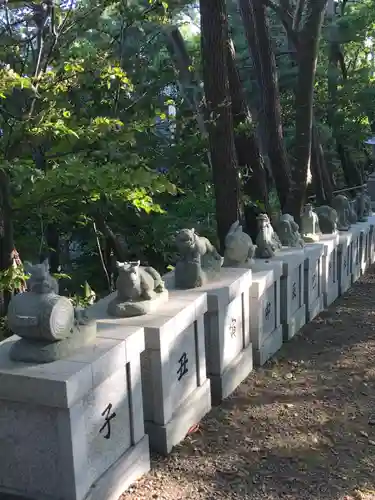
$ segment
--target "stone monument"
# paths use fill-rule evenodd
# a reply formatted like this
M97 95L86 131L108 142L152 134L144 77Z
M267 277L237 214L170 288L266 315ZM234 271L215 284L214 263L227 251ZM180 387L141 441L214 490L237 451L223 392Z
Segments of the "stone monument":
M337 230L338 216L336 210L326 205L321 206L316 208L315 211L318 216L320 230L321 230L322 234L336 234Z
M132 262L117 262L116 265L119 274L116 282L117 296L108 303L108 314L118 317L128 317L141 316L156 311L160 304L168 300L168 292L165 288L164 283L159 273L153 268L140 266L140 261L134 261Z
M357 198L353 200L348 200L349 202L350 211L349 212L349 220L350 224L356 224L358 221L358 202Z
M306 204L304 207L303 212L301 216L301 230L302 236L305 242L314 243L319 241L321 232L319 225L319 221L318 216L314 210L312 204Z
M363 194L365 201L365 206L364 215L365 217L369 217L372 214L371 199L370 195L369 195L367 187L363 189Z
M366 196L363 189L361 192L357 193L356 198L357 214L357 218L358 222L367 222L367 219L368 215L366 215L367 203Z
M94 341L96 337L96 322L89 319L84 310L76 309L68 298L58 295L58 281L50 275L48 260L40 264L34 265L27 263L25 269L30 276L28 280L28 291L14 296L9 304L8 313L8 324L10 331L22 338L13 344L10 350L10 358L14 361L41 363L48 363L68 356L77 349Z
M277 233L283 246L297 248L304 248L305 243L299 232L299 226L295 221L293 216L289 214L283 214L279 219L277 226Z
M265 259L272 258L278 250L281 250L282 246L279 238L272 227L268 215L263 213L258 216L257 219L259 228L259 232L256 241L256 247L255 256L256 258Z
M196 233L194 228L190 229L183 229L178 232L175 239L175 243L179 253L179 257L174 270L175 287L179 289L188 289L200 287L206 283L207 279L212 278L220 272L224 260L217 251L208 239L200 236Z
M243 231L242 227L238 221L232 224L225 239L225 245L224 260L223 267L250 267L254 261L253 259L255 252L255 247L250 236Z
M351 209L349 201L347 197L339 194L333 198L332 203L332 207L336 210L338 217L338 231L348 231L351 225L350 220L350 215Z

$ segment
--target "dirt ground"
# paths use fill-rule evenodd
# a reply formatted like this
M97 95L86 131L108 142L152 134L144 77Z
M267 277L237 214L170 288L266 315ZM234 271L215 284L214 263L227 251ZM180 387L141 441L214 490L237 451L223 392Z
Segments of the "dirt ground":
M121 500L162 499L184 500L249 499L332 500L375 499L375 265L348 292L306 327L269 362L262 369L256 369L228 400L210 412L191 435L166 458L152 457L152 471L122 496Z

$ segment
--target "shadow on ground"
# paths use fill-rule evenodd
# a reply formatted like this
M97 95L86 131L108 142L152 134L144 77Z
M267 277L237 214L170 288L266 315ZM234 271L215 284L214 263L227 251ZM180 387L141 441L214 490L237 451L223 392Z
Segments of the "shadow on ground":
M327 311L306 326L296 338L284 345L277 357L260 369L255 370L233 395L203 420L198 431L189 437L166 459L154 457L152 471L121 498L126 499L187 499L191 500L236 499L262 500L290 499L296 500L375 499L375 266Z

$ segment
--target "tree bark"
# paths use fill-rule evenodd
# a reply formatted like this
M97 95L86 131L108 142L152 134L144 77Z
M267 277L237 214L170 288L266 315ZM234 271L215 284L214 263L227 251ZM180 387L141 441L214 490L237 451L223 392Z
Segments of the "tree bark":
M246 100L239 73L236 65L234 45L230 39L227 46L227 56L228 74L234 129L235 144L237 153L238 163L242 170L247 176L244 180L242 187L245 195L249 196L253 202L261 202L264 206L266 211L269 211L267 167L259 147L258 140L254 133L253 118Z
M216 204L216 216L218 233L221 250L223 251L225 237L230 227L240 216L240 207L238 169L233 130L233 124L228 77L227 60L228 27L225 0L200 0L202 53L204 83L207 111L209 139Z
M333 195L333 185L327 169L323 149L320 140L317 128L313 123L312 132L312 139L311 162L311 170L314 188L314 193L316 197L316 202L320 205L326 204L330 206Z
M294 155L295 159L292 172L293 181L291 194L285 207L285 211L293 215L298 221L306 198L307 178L311 162L312 129L313 121L313 94L320 34L323 21L323 14L328 0L310 0L306 6L306 16L303 27L298 34L298 74L295 95L295 107L296 111L295 124L295 150Z
M9 177L5 170L0 169L0 271L4 271L10 268L13 262L12 255L14 247L14 236L12 215L11 204L10 183ZM2 294L0 307L2 316L6 313L11 296L11 293L6 291Z
M267 132L265 145L269 158L281 207L285 206L291 186L289 166L283 138L281 115L281 110L276 63L273 49L271 43L269 29L266 16L265 7L262 0L238 0L241 15L250 52L252 56L257 77L258 88L261 98L261 110L264 115L264 120Z
M339 41L339 37L338 28L335 22L335 13L333 0L328 0L328 18L331 23L330 27L328 40L329 44L328 86L327 121L332 130L332 134L335 140L337 153L340 160L346 184L350 187L357 185L361 185L363 182L361 171L348 151L347 151L340 135L340 131L335 122L335 114L337 107L338 98L337 93L339 81L339 73L341 73L342 81L346 82L348 78L348 71L345 62L343 51ZM343 3L341 15L344 15L345 7Z

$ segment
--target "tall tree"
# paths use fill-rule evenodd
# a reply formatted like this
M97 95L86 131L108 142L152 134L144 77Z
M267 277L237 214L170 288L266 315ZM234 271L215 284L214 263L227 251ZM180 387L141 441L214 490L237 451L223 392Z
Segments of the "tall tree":
M211 155L216 206L216 213L218 232L221 248L224 249L224 239L231 225L240 215L240 201L238 169L233 129L233 121L229 86L227 60L228 28L225 0L200 0L202 58L209 136L209 144Z
M278 80L275 56L272 46L265 8L263 0L238 0L238 2L250 53L251 53L257 77L258 88L261 98L261 110L264 114L264 121L267 132L265 135L267 152L269 157L273 175L282 209L287 201L290 189L290 175L288 161L283 138L280 98L278 86Z

